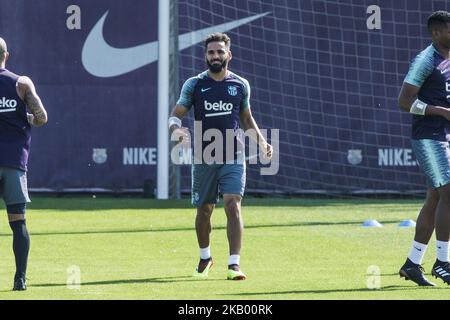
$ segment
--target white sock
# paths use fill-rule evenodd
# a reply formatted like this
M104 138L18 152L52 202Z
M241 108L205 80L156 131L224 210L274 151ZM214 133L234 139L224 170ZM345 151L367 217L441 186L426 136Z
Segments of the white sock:
M437 240L436 242L437 254L437 259L440 261L445 262L449 262L449 242L441 241Z
M200 258L204 260L211 258L210 246L206 247L208 248L200 248Z
M228 265L232 265L234 264L239 265L240 261L240 255L231 255L229 256Z
M422 264L422 261L424 257L426 249L427 249L427 245L414 241L413 240L413 244L411 248L410 252L408 256L409 260L416 264Z

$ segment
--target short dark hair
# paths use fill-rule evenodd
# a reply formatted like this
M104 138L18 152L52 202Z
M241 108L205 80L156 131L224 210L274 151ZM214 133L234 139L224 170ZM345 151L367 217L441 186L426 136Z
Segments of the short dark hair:
M433 29L442 29L447 27L447 23L450 23L450 13L446 11L437 11L431 14L429 17L427 22L427 26L430 33Z
M231 41L228 35L224 33L215 33L208 35L208 36L205 41L205 51L207 48L209 43L214 42L224 42L226 46L229 49L231 45Z

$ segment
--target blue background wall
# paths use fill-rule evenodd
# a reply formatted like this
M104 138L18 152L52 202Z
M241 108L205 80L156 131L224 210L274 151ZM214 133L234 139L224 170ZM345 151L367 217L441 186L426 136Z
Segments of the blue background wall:
M248 185L250 189L276 190L286 192L336 192L351 193L371 190L411 192L425 189L425 181L410 151L410 115L399 112L396 99L410 60L430 43L425 26L428 15L435 10L448 8L446 2L409 0L383 1L289 1L285 0L243 1L180 1L180 34L266 12L267 16L228 32L232 39L233 60L230 66L231 70L247 78L252 86L252 106L255 118L262 128L280 128L280 170L277 176L261 177L257 166L249 166ZM58 0L35 1L19 0L14 1L0 0L0 35L7 40L11 54L7 67L17 73L27 75L33 79L49 113L49 125L40 129L34 129L30 163L29 184L32 189L45 188L55 190L103 188L115 190L142 188L145 179L156 179L156 110L157 64L153 62L126 74L108 78L98 77L88 72L81 61L82 50L89 33L104 14L108 12L103 31L105 41L114 48L130 48L157 40L157 0L74 1ZM205 69L202 43L182 51L180 58L180 83ZM368 5L378 5L381 10L382 30L369 30L366 26ZM74 3L81 8L81 30L69 30L66 25L68 7ZM188 191L190 184L189 168L183 168L182 187ZM103 149L97 157L93 157L94 149ZM116 63L127 63L125 57ZM100 50L92 56L104 54ZM100 155L106 151L107 159Z

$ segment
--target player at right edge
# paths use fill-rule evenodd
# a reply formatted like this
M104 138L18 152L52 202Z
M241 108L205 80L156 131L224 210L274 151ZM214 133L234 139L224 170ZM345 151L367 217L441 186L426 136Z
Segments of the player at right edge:
M398 273L407 280L411 280L421 286L435 286L435 284L426 279L424 275L424 270L421 264L434 228L436 233L437 258L432 268L431 274L450 285L449 241L450 235L450 150L449 146L450 134L450 13L443 11L436 11L428 19L427 26L433 42L415 58L411 64L401 89L399 100L400 107L413 115L411 145L417 160L428 181L427 199L417 219L414 241L405 263Z

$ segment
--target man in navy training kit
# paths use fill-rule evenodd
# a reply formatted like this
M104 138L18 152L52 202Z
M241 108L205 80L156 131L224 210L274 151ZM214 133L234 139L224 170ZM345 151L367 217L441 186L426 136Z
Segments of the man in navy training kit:
M201 129L195 128L194 150L201 142L203 152L209 146L206 141L197 141L198 136L203 137L202 132L212 129L220 130L225 144L227 132L239 132L240 128L247 130L251 129L255 134L252 138L257 142L265 158L269 160L272 156L272 147L265 139L261 133L252 115L250 108L250 87L247 80L229 71L227 66L232 58L230 47L230 39L226 34L216 33L208 36L205 42L205 58L208 69L196 76L189 79L184 83L180 97L169 119L169 131L187 142L190 133L182 125L181 120L193 106L196 123L201 123ZM227 218L227 234L229 245L229 254L227 280L244 280L247 276L240 270L240 254L243 231L243 223L241 215L241 201L244 194L246 176L243 134L236 134L233 140L237 148L233 145L232 152L224 152L225 162L215 161L220 158L220 151L214 156L219 156L212 162L204 161L203 156L198 157L195 151L192 167L192 204L198 209L195 223L198 243L200 248L200 260L194 276L201 277L206 277L213 263L210 249L211 217L214 208L219 198L219 192L223 195L224 207ZM224 151L228 148L224 143Z
M25 220L26 203L30 201L27 188L27 165L30 148L31 136L31 126L39 127L47 123L47 114L30 78L23 76L19 76L4 68L9 57L6 42L0 37L0 191L6 205L10 226L13 232L13 251L15 256L16 270L14 279L13 290L26 290L26 272L30 242Z
M437 258L432 268L431 274L450 285L449 241L450 235L450 150L449 146L450 134L450 13L443 11L436 11L428 19L427 25L432 39L432 44L415 57L410 66L409 71L403 83L399 97L399 104L402 109L413 114L412 135L411 144L417 160L428 181L428 188L426 201L417 219L414 241L407 259L399 272L400 276L413 281L421 286L435 286L435 284L426 279L424 275L424 270L421 264L429 241L435 228L436 236Z

